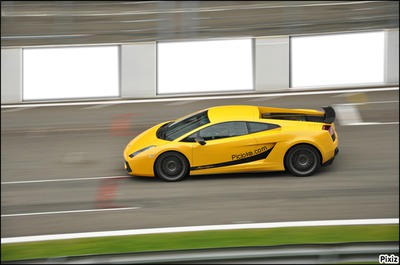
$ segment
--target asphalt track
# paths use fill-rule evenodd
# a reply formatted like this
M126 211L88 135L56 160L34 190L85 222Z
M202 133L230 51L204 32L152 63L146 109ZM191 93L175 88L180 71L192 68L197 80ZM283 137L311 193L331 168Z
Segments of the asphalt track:
M398 88L387 90L344 91L340 90L322 94L292 95L275 94L261 95L237 95L215 98L166 99L159 101L136 101L120 104L110 101L105 104L80 104L68 106L48 106L2 107L1 118L1 238L9 237L136 229L188 226L296 221L387 218L399 218L399 93ZM159 122L180 117L190 112L211 106L226 104L245 104L300 108L318 108L325 105L333 105L338 113L337 127L340 152L333 164L312 177L298 178L284 172L202 176L191 176L181 182L166 183L154 178L128 177L123 168L122 150L129 140L142 131Z

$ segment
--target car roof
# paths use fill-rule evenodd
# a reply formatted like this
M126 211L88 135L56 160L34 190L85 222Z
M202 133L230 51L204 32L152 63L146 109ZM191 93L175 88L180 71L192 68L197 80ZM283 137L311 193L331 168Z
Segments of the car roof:
M225 105L223 106L218 106L212 107L208 109L208 117L211 123L215 123L227 121L242 120L246 120L246 121L263 119L263 115L267 115L273 113L284 113L295 114L314 115L321 116L325 113L320 111L309 109L295 109L279 108L262 106L244 105Z
M254 120L260 118L260 112L258 106L242 105L228 105L224 106L220 106L212 107L208 109L208 115L210 122L214 123L217 122L235 120Z

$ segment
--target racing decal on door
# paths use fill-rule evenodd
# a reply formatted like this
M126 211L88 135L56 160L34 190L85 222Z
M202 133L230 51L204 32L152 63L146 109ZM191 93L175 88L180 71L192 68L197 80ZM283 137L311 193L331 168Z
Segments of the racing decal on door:
M265 146L252 151L236 154L232 154L231 156L232 160L230 161L213 164L208 165L204 165L193 167L190 168L191 171L198 170L200 170L212 168L221 167L234 165L247 163L263 159L266 159L268 155L269 155L273 148L269 149Z

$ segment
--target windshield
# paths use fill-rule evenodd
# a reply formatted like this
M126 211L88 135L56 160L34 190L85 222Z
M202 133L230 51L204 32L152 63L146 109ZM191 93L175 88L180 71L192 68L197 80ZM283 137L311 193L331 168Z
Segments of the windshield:
M208 110L204 110L206 111L199 112L187 117L185 117L172 123L167 124L166 126L162 126L159 130L161 130L158 134L162 139L169 140L174 140L183 135L201 126L210 122L207 114Z

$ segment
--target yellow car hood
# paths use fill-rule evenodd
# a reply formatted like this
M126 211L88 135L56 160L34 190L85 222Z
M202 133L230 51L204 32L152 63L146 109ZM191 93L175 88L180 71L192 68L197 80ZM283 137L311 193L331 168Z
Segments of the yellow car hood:
M165 122L157 125L143 132L137 136L132 140L129 142L125 149L125 151L128 155L132 153L152 145L157 146L158 146L169 143L171 142L157 138L156 133L159 128L167 122Z

